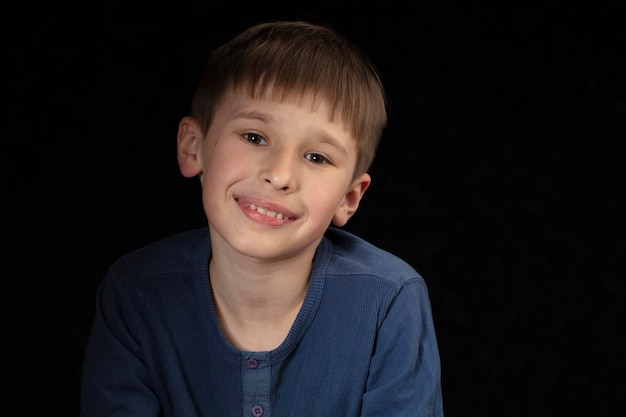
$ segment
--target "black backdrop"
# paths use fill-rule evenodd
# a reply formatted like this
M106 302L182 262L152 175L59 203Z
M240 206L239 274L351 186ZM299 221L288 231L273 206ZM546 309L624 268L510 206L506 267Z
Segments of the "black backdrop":
M446 416L624 416L624 344L623 340L625 228L623 219L625 183L626 83L626 30L617 8L598 2L594 8L547 2L538 9L528 5L479 7L453 4L403 7L385 4L369 11L360 3L287 9L266 4L248 5L183 4L133 11L109 2L88 8L6 10L2 29L3 59L2 187L3 195L3 319L4 361L2 407L14 416L77 416L81 359L93 312L96 287L110 262L128 251L168 234L205 224L197 182L180 176L174 155L177 121L188 112L191 95L207 52L249 25L260 21L299 18L329 23L367 51L381 71L390 103L390 121L371 172L374 182L348 229L404 258L423 274L429 285L442 356L444 400Z

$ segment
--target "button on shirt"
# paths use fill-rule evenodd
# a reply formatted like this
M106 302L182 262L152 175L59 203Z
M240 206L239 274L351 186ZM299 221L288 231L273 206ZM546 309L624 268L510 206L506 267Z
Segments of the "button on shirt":
M253 417L270 416L270 387L271 379L269 356L267 352L242 352L243 363L242 372L243 394L243 409L249 411Z

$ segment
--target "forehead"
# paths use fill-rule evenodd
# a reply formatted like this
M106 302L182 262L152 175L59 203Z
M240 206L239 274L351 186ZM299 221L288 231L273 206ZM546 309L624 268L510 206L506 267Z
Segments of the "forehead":
M278 97L267 95L252 97L248 94L235 91L231 91L224 95L217 112L227 117L241 117L251 119L257 119L268 124L291 122L293 118L303 115L310 116L310 120L305 124L312 124L306 128L329 129L342 136L353 138L346 126L338 120L333 114L325 100L315 100L309 95Z
M335 99L322 92L308 89L290 89L285 86L278 87L271 83L266 85L258 84L255 86L249 85L232 88L227 89L224 99L232 98L238 96L262 102L262 101L293 104L299 107L305 108L324 117L327 121L338 125L347 132L351 132L353 127L346 117L339 111L339 107Z

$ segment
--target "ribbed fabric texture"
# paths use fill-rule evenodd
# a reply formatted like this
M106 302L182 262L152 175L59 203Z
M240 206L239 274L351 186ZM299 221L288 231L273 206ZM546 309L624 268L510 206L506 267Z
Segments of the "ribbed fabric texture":
M330 228L317 250L308 290L302 307L285 341L276 349L269 352L243 352L234 348L223 336L212 301L208 270L211 248L207 230L199 229L165 239L125 256L113 265L103 280L98 294L96 315L85 356L82 389L81 416L158 416L161 411L164 416L287 417L442 416L439 357L426 286L423 279L404 261L340 229Z

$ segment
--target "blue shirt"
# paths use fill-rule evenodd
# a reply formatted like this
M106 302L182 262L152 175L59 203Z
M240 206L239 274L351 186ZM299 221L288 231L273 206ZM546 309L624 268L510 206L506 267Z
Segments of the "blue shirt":
M421 276L403 260L343 230L330 227L317 249L307 292L301 308L285 340L274 350L262 352L239 351L228 342L221 330L212 298L208 267L212 251L207 228L198 229L164 239L124 256L110 267L99 288L93 325L85 353L82 380L81 416L186 417L194 416L245 417L404 417L443 416L440 376L440 361L427 288Z

